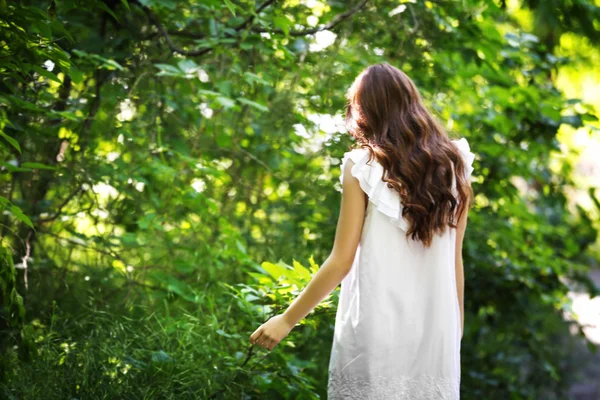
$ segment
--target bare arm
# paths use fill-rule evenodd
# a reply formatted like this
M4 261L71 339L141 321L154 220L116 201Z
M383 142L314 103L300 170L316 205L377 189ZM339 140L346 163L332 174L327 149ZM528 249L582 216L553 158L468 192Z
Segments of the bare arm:
M319 303L337 287L350 270L361 236L367 199L359 184L358 180L352 176L350 171L354 163L348 159L344 169L342 199L340 212L333 246L329 256L309 283L283 314L277 315L258 328L250 337L251 342L258 344L270 350L284 338L294 326L310 313Z
M468 208L463 211L463 213L458 222L456 230L455 260L456 287L460 310L461 320L461 340L464 332L464 272L462 256L463 241L467 223L468 212Z

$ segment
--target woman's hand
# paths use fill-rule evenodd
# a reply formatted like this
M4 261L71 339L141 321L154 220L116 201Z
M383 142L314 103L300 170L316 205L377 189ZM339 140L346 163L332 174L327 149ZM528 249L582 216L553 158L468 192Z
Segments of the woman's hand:
M259 327L250 337L250 342L253 344L258 344L266 349L271 350L282 340L286 337L293 328L295 326L288 321L287 321L284 315L280 314L273 317Z

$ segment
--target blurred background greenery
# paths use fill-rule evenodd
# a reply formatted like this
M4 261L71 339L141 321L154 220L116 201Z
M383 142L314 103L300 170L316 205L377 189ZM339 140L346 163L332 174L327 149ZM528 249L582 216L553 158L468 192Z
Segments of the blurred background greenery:
M262 321L282 310L307 282L331 249L340 199L339 160L352 144L342 124L346 88L365 66L386 61L402 69L416 82L429 106L454 137L466 137L477 155L473 180L475 195L464 250L466 281L466 324L462 347L462 397L466 399L599 399L600 365L596 349L600 339L598 287L594 280L600 256L597 233L600 226L600 69L600 2L588 0L255 0L78 0L0 1L0 253L0 397L10 399L107 399L128 398L303 399L324 398L337 295L337 290L271 353L250 347L247 338Z

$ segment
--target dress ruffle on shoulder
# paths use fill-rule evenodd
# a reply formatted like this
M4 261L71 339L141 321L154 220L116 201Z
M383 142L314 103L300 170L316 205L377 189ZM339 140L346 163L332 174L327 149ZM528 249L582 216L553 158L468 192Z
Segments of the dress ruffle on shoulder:
M361 188L367 195L370 202L372 202L378 211L389 217L391 223L395 226L407 231L409 227L409 223L402 215L403 207L399 193L392 188L388 187L386 182L382 180L384 169L375 158L369 163L369 151L364 148L358 148L344 153L341 165L342 173L340 176L340 182L343 182L343 172L347 161L352 160L354 164L351 169L351 173L359 182ZM470 147L466 138L451 140L458 148L465 162L467 180L469 178L474 169L472 165L476 155L470 151Z
M470 177L474 169L472 165L475 158L475 154L470 151L470 146L467 140L463 136L463 138L452 140L452 141L457 147L461 153L465 163L465 168L466 166L465 172L467 179Z
M409 229L409 225L402 215L403 208L400 196L393 188L388 188L387 183L382 180L384 171L383 167L374 159L369 163L369 150L362 148L358 148L345 153L341 162L342 174L339 181L343 182L343 171L347 160L351 159L354 163L351 169L351 173L359 182L361 188L367 195L370 202L372 202L378 211L389 217L391 223L405 231Z

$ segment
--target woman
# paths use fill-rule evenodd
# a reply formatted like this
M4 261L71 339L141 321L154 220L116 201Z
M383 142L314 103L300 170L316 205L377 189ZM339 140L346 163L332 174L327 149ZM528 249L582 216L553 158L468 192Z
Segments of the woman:
M376 64L364 70L349 89L346 121L349 132L361 146L344 154L342 165L342 203L332 252L308 285L283 314L275 316L258 328L251 336L251 342L271 350L289 333L291 329L342 282L329 367L328 399L458 399L460 382L460 350L464 321L462 244L467 222L467 214L473 199L470 181L474 156L466 139L451 140L424 106L420 94L411 79L400 70L388 64Z

